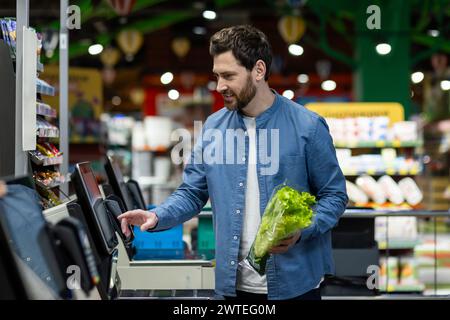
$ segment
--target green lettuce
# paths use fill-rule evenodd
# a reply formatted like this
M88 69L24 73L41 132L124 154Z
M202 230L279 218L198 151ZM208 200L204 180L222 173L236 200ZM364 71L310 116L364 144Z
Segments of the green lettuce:
M256 237L248 255L247 259L251 266L262 275L265 273L265 268L266 262L269 256L269 250L276 245L282 240L311 225L314 213L311 208L316 202L315 197L307 192L300 192L288 186L283 186L271 198L264 212Z

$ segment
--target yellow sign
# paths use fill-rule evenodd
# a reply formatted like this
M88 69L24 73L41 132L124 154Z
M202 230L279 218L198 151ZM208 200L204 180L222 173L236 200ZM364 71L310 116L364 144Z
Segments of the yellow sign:
M391 126L394 122L404 121L404 109L402 105L398 103L380 103L358 102L345 102L341 103L310 103L305 105L306 108L315 112L323 117L328 118L376 117L384 116L389 118Z
M97 142L100 135L100 115L103 111L103 87L101 74L97 69L81 68L71 68L69 70L69 110L70 142L81 143L93 143ZM43 96L44 102L59 111L59 96L58 92L59 84L59 67L50 65L45 67L45 72L39 76L56 88L58 93L54 96Z

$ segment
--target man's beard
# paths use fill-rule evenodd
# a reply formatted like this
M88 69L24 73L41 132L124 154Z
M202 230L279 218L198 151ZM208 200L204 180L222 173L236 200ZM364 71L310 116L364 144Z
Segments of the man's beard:
M251 76L249 75L246 82L245 86L241 91L239 95L237 95L232 91L228 91L222 94L225 94L232 93L236 101L230 105L225 105L226 108L232 111L236 110L241 111L246 107L255 96L256 94L256 87L253 83L251 79Z

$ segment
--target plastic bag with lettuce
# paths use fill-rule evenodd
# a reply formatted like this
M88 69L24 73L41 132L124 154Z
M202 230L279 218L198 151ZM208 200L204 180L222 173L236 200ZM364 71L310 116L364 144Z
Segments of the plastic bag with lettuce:
M246 268L252 268L257 271L260 275L264 275L266 270L266 263L269 256L269 250L276 245L282 240L291 236L298 231L311 225L314 213L311 207L316 203L315 197L307 192L300 192L285 184L283 184L275 189L262 217L260 225L257 234L247 257L239 263Z

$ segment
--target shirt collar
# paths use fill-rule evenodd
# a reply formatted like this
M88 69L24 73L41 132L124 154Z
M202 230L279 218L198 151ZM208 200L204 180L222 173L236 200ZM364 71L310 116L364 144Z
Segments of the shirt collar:
M271 89L272 92L274 93L275 97L273 104L263 112L256 117L255 118L256 122L256 126L257 128L261 127L265 126L264 125L272 116L279 108L281 103L281 99L280 96L275 90ZM242 122L244 115L239 112L236 113L238 114Z

